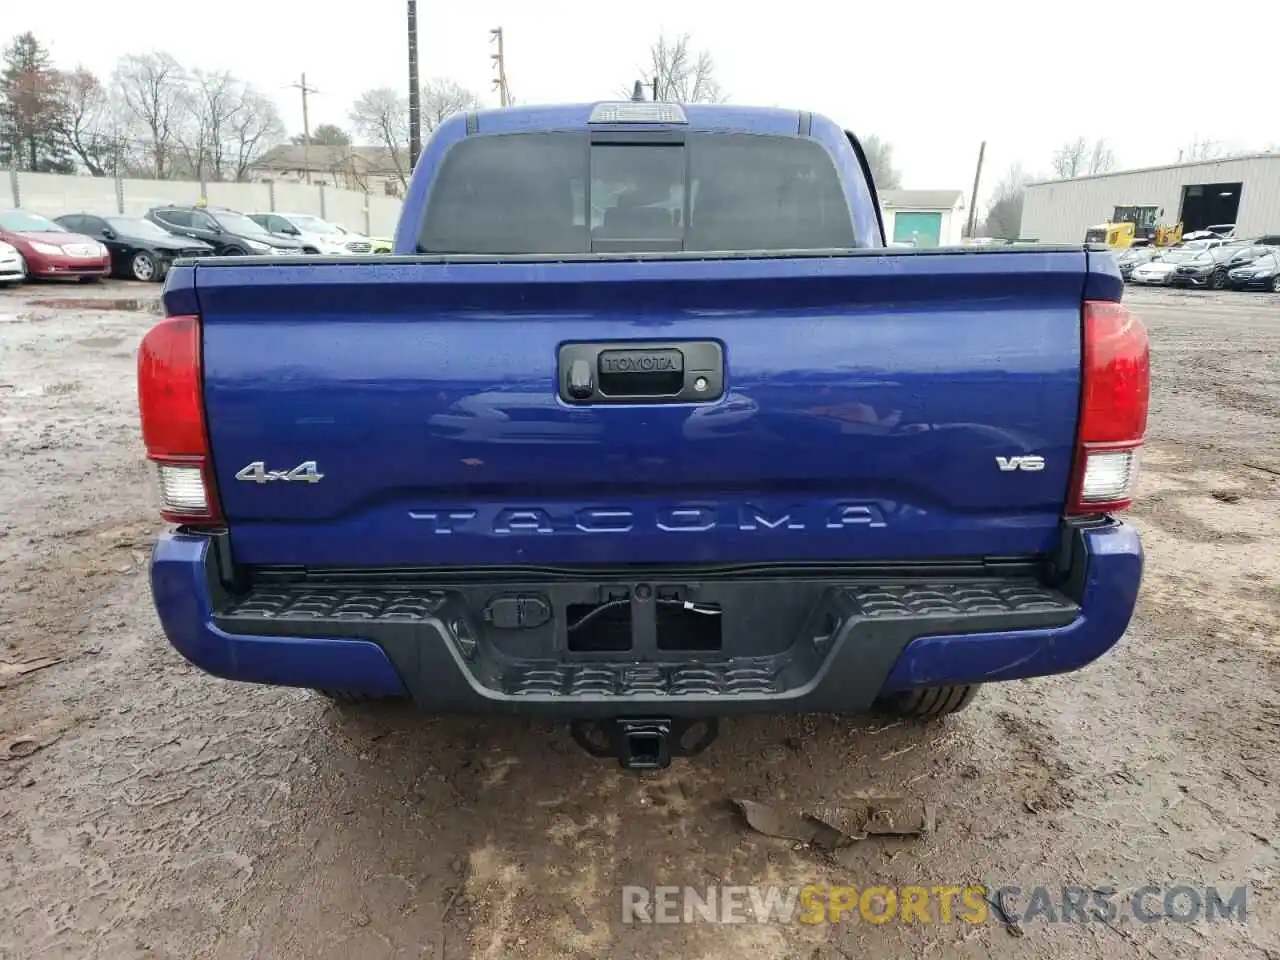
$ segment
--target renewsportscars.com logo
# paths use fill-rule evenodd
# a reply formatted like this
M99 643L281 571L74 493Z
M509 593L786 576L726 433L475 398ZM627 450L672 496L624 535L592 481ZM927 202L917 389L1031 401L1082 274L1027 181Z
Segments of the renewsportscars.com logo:
M710 885L701 889L687 886L622 887L622 921L629 924L744 923L771 924L865 922L879 925L890 922L934 924L1035 923L1152 923L1167 921L1190 924L1202 920L1247 921L1247 887L1146 886L1127 892L1111 886L1087 887L948 885L867 886L811 885L800 887Z

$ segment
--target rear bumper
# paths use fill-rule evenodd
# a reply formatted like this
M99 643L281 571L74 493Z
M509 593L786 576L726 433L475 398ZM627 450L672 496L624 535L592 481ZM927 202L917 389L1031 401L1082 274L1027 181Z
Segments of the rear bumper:
M958 578L875 576L804 580L701 583L707 597L741 588L772 613L791 598L791 610L770 625L786 625L786 646L763 647L750 656L635 653L570 655L556 651L554 616L547 626L549 645L541 657L526 655L537 647L537 635L495 631L473 603L475 587L400 586L260 586L233 596L223 585L213 539L179 532L163 534L156 546L150 575L162 627L173 646L198 668L228 679L386 695L410 694L424 709L441 713L512 712L568 717L600 717L657 712L673 716L715 716L749 712L859 712L882 694L918 687L1008 680L1072 671L1102 656L1122 637L1132 615L1142 575L1142 551L1133 528L1111 522L1073 532L1068 576L1055 590L1029 580L978 575ZM757 611L742 626L762 624Z

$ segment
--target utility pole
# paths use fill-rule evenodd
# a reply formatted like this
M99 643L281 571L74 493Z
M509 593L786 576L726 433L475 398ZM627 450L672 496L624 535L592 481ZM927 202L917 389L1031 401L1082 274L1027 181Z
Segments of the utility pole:
M976 232L978 197L978 193L985 152L986 141L981 143L976 167L970 203L970 208L967 229L968 238L972 240Z
M418 54L417 5L416 0L408 0L407 14L408 18L408 57L409 81L410 171L414 169L421 151L421 113Z
M651 79L652 99L656 103L658 100L658 79L656 75Z
M301 91L304 132L304 156L305 178L307 183L311 184L311 170L309 161L310 135L308 104L308 94L320 92L307 86L305 71L303 72L299 83L290 86Z
M490 56L495 62L498 74L493 83L494 88L498 90L500 95L500 102L502 107L508 107L510 101L505 70L505 63L503 37L503 30L501 27L490 30L491 36L496 42L498 51Z

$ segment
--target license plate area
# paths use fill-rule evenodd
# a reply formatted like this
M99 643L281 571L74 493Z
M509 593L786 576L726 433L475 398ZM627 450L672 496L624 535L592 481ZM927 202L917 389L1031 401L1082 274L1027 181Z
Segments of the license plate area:
M724 354L722 345L715 341L567 342L560 346L558 360L559 398L572 405L682 403L703 403L718 400L724 393Z

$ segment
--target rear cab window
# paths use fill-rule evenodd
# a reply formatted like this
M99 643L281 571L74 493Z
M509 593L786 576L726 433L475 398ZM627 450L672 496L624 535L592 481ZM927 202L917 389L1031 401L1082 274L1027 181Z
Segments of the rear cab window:
M707 252L788 251L854 248L855 238L849 206L832 158L818 142L801 138L759 134L690 132L682 143L592 142L585 132L552 132L472 136L451 147L433 181L419 232L419 252L439 254L572 254L683 251Z

